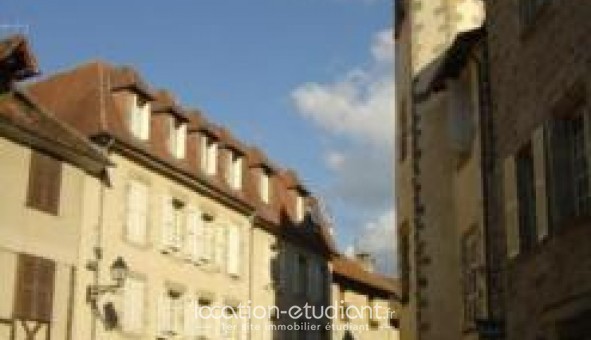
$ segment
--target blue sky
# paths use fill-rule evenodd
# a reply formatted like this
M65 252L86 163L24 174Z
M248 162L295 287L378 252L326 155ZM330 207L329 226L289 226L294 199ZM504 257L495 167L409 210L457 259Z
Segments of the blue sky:
M392 13L390 0L214 0L138 1L58 1L4 0L0 5L0 25L24 25L44 73L48 74L91 59L102 59L118 64L128 64L137 68L152 85L173 91L183 105L202 108L209 118L228 127L244 141L258 145L280 165L295 169L310 188L324 198L334 216L338 245L344 250L353 244L374 250L384 246L382 233L393 217L391 191L391 140L386 136L392 123L385 115L391 73L386 30L391 26ZM372 228L378 240L365 237Z

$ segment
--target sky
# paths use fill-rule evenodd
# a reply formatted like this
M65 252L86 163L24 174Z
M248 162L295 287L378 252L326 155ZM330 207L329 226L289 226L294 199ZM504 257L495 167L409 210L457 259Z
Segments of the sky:
M182 105L201 109L209 119L227 127L243 141L260 147L280 166L294 169L310 190L324 201L333 219L337 243L342 252L351 253L355 249L372 252L377 256L380 271L395 272L394 246L393 174L394 100L392 21L392 4L390 0L203 0L144 1L3 0L0 4L0 35L17 31L27 34L43 74L50 74L93 59L134 66L154 88L164 88L174 92Z

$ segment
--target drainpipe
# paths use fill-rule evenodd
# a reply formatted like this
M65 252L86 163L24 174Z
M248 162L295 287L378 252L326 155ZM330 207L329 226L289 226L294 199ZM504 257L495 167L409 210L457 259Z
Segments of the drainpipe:
M99 201L99 213L97 219L95 239L93 250L95 258L87 264L87 269L93 270L93 283L96 287L99 285L100 273L100 263L102 259L103 253L102 245L103 241L104 214L105 198L108 176L106 172L101 182ZM93 310L92 314L91 331L91 340L97 340L97 322L98 316ZM114 139L110 138L102 148L104 154L108 156L109 150L114 143ZM94 261L94 263L90 262Z
M257 214L255 210L248 218L250 224L249 235L249 287L248 296L251 308L255 307L252 306L254 291L253 277L254 269L254 235L255 221ZM252 338L252 312L248 320L248 339L251 340Z

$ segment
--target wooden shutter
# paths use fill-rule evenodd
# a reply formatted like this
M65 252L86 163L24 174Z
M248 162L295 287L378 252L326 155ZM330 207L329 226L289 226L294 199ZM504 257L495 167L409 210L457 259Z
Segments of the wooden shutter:
M148 207L148 192L146 184L136 181L130 181L128 190L127 229L127 233L126 233L128 240L140 244L146 244L147 215Z
M214 248L215 250L214 243L215 238L214 231L214 227L212 223L208 222L203 225L203 247L201 255L204 261L209 262L213 260Z
M193 296L189 296L185 297L183 306L184 308L183 324L184 328L183 333L187 339L193 339L197 335L196 330L196 302Z
M170 249L174 244L174 238L175 218L174 209L172 203L172 197L166 194L162 198L162 238L161 242L164 249Z
M218 225L215 229L215 251L214 258L215 260L214 262L222 271L225 264L226 256L226 231L223 227Z
M25 254L20 254L18 258L17 283L15 287L16 291L14 305L14 314L16 318L43 321L52 321L54 287L55 283L55 264L53 261Z
M170 320L171 320L170 316L171 312L170 305L170 297L167 290L163 289L159 297L158 306L158 330L159 334L166 335L170 332L171 328Z
M59 214L59 210L61 187L62 165L60 161L48 155L32 150L31 154L29 174L28 192L27 197L27 206L55 215Z
M194 207L190 207L187 209L185 227L186 225L185 236L185 241L183 245L183 253L186 259L193 260L197 260L198 258L196 253L197 245L197 229L198 221L199 217Z
M230 225L227 231L227 252L228 256L227 261L227 270L228 274L236 277L240 276L240 261L239 257L240 251L240 228L234 225Z
M145 294L145 284L143 281L133 278L128 278L125 283L124 293L123 314L123 326L125 331L137 333L142 331L143 327Z
M505 216L505 229L506 237L507 255L509 258L513 258L519 254L519 225L518 202L516 182L516 175L515 160L513 156L508 156L504 162L504 171L503 175L504 183L504 200L505 204L504 208Z
M537 232L538 240L543 240L548 234L548 205L546 185L546 167L544 126L542 125L535 130L532 139L532 146L534 169L534 177L535 191Z

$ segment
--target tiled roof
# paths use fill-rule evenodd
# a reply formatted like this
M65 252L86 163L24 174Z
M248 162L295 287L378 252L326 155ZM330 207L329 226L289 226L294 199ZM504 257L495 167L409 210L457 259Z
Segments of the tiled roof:
M357 261L346 257L342 255L336 257L332 260L334 280L338 281L344 279L351 282L355 282L367 288L371 291L379 291L387 294L388 295L399 295L399 285L397 280L393 278L385 276L381 274L368 271Z
M243 144L227 130L207 120L200 110L181 108L171 93L164 91L154 92L155 101L152 102L152 127L149 141L141 141L132 135L127 125L126 110L113 94L124 88L135 88L141 85L120 85L125 83L144 84L140 87L149 88L134 70L118 67L99 61L93 61L64 72L53 75L30 85L29 89L31 93L54 112L60 119L70 124L88 138L96 139L107 138L116 140L115 147L130 157L135 156L137 161L146 162L152 164L162 171L173 172L195 181L205 188L204 192L221 201L245 211L256 211L258 221L276 231L272 225L283 225L283 214L289 201L283 193L285 186L280 176L275 176L273 188L273 202L269 204L262 203L258 198L257 182L247 174L242 190L234 190L228 185L223 172L226 162L219 162L221 169L215 176L208 176L202 173L199 164L197 138L187 138L187 157L180 159L174 158L167 149L167 139L163 121L160 118L163 113L182 114L188 121L188 135L200 131L204 131L218 138L221 146L231 146L244 151L246 159L245 165L252 167L264 166L279 175L281 169L274 165L259 149ZM322 242L327 239L326 235L309 234ZM333 249L331 245L325 244L323 249Z
M42 149L76 165L96 175L100 175L105 166L109 164L108 159L91 143L83 136L63 123L56 119L31 98L25 91L15 90L0 95L0 124L4 127L0 127L0 134L35 148Z

